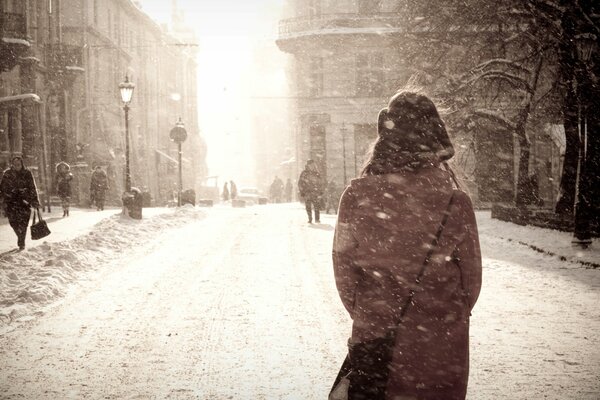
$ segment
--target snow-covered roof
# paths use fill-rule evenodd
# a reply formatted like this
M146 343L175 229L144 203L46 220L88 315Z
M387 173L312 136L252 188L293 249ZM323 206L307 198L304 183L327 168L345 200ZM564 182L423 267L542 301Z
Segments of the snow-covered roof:
M66 70L70 71L79 72L85 72L85 69L81 67L77 66L65 66Z
M28 93L26 94L22 94L10 96L0 97L0 104L3 103L20 101L31 100L38 103L41 103L41 98L37 95L32 93Z
M15 38L10 38L4 37L3 36L2 41L9 44L18 44L23 45L27 47L29 47L31 46L29 42L27 40Z
M280 34L280 39L288 39L320 35L344 35L367 34L373 34L380 35L397 33L401 33L405 31L403 28L395 27L360 27L352 28L344 27L342 28L327 28L291 33L284 33Z

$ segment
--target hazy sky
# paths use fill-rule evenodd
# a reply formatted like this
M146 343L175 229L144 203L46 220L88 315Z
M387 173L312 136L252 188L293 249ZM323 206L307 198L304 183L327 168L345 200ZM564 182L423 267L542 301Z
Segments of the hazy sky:
M252 65L252 46L261 41L274 43L280 12L281 0L177 0L178 6L184 13L186 23L195 30L200 44L198 62L199 119L201 132L208 144L208 163L210 175L221 175L221 181L238 177L241 171L248 173L253 170L249 131L251 124L248 102L250 97L258 94L252 92L261 79L270 79L259 74ZM158 22L169 23L171 15L171 0L142 0L143 10ZM251 180L250 175L241 179ZM268 95L282 94L272 92ZM274 46L274 52L278 51Z

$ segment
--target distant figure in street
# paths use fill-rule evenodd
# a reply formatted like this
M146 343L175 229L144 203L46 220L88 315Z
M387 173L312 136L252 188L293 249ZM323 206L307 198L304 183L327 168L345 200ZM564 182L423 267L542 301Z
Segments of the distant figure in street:
M287 178L287 180L285 186L285 201L289 203L292 202L293 189L293 185L290 178Z
M284 189L284 185L282 180L277 176L276 176L270 187L270 193L271 201L274 203L281 203Z
M298 183L298 187L301 197L304 201L309 223L313 222L312 213L314 209L314 218L316 223L320 223L320 209L324 188L321 176L316 163L310 158L305 165L305 169L301 172Z
M230 182L230 196L231 200L235 200L237 197L237 187L234 181L232 179Z
M465 400L469 370L469 317L480 292L482 271L480 250L475 215L470 198L460 187L446 161L453 156L454 150L442 121L433 102L423 95L402 90L394 95L378 116L378 137L360 177L353 180L342 194L333 245L333 267L336 284L341 300L353 320L348 356L339 375L349 378L348 399L376 399Z
M56 193L61 200L61 203L63 211L63 217L69 216L69 211L70 199L72 194L71 187L71 183L73 176L70 170L70 166L65 162L61 162L56 165L56 169L55 184L54 186Z
M331 209L335 213L337 213L337 210L341 193L337 185L334 180L330 180L328 184L326 189L325 200L326 205L325 206L325 213L329 213Z
M37 190L33 176L30 170L25 167L23 160L20 156L14 156L11 161L11 167L5 171L0 183L0 197L2 197L5 209L5 213L12 228L17 236L17 244L20 250L25 249L25 240L31 212L31 208L38 209L39 203Z
M230 197L230 193L228 188L228 184L227 181L224 185L221 197L224 202L229 201Z
M91 205L96 204L97 210L104 210L105 197L106 193L109 187L108 182L108 178L106 173L100 166L96 166L91 176L90 187L90 201Z

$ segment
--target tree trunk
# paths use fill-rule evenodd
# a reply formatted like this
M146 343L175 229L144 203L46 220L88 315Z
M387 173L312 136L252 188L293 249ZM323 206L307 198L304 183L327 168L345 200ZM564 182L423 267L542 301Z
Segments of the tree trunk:
M562 107L566 140L566 146L560 183L558 200L554 211L559 214L573 214L575 201L577 174L580 146L578 127L578 99L575 90L575 84L574 80L576 64L573 46L575 30L572 7L565 0L561 4L566 7L566 11L561 21L561 26L563 33L558 50L560 70L560 80L565 94Z
M555 213L568 215L573 214L575 201L576 185L578 163L580 146L580 142L578 128L577 101L574 95L572 88L570 88L563 105L564 119L564 125L566 144L559 190L559 197L555 209Z
M530 182L529 174L530 142L523 131L519 136L519 157L518 172L516 194L516 203L517 207L523 207L531 203L531 194L532 190Z

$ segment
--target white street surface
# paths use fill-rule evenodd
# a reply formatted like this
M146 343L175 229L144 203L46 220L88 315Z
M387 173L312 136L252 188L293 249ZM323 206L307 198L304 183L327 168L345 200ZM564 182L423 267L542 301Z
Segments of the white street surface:
M335 216L325 216L321 225L308 225L300 204L259 206L239 210L223 206L207 209L171 210L136 222L113 216L75 238L0 257L0 399L325 399L343 358L350 322L335 290L331 262L331 247ZM600 270L588 266L600 262L597 242L583 254L569 248L570 235L546 230L518 227L489 219L488 212L478 213L484 263L484 286L471 320L471 373L468 399L600 399ZM548 256L526 245L549 252Z

